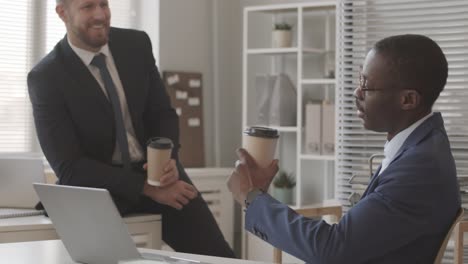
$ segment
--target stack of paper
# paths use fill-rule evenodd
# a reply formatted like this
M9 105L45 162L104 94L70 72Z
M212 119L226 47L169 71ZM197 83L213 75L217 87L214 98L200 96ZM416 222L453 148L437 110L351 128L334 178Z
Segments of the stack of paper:
M39 215L43 215L45 211L41 210L30 209L12 208L0 208L0 219L18 217L32 216Z

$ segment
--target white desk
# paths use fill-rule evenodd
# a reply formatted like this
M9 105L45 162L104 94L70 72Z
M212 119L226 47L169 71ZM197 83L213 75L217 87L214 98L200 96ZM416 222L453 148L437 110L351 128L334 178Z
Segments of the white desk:
M19 243L10 243L0 244L0 263L21 264L76 264L76 262L72 261L65 248L60 240L50 240L46 241L23 242ZM165 251L148 249L142 249L142 252L146 252L155 253L177 257L185 258L207 262L215 264L261 264L261 262L256 262L243 260L197 255L181 253L177 253Z
M59 238L50 219L42 215L40 216L35 216L23 217L0 219L0 243L7 243L33 241L44 240L51 240ZM123 218L138 248L141 247L156 249L160 249L162 244L161 223L161 215L136 215Z

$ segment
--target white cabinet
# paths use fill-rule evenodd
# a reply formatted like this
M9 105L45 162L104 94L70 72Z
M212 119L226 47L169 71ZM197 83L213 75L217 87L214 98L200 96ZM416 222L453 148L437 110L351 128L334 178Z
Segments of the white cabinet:
M234 200L226 185L227 180L234 168L187 168L186 171L203 198L207 203L226 240L232 248L234 245Z
M335 81L334 77L335 63L335 15L336 1L311 1L307 3L255 6L243 8L243 103L242 112L243 128L254 126L268 126L279 130L280 138L276 154L280 162L280 168L295 175L296 183L291 206L296 208L334 197L334 164L335 156L333 150L335 139L335 113L334 109L335 95ZM278 92L274 89L292 89L288 86L275 84L275 76L287 76L295 91L295 104L294 111L295 119L292 123L288 121L279 124L276 119L271 123L271 116L275 114L271 105L265 104L266 96L265 87L270 86L270 91ZM248 259L272 261L272 249L261 241L249 234L244 239L244 257ZM290 47L273 47L272 31L275 23L285 23L292 25L293 40ZM310 114L306 115L306 109L311 109L308 104L319 102L315 119ZM306 146L312 136L318 140L317 150L312 152L312 146ZM280 105L280 114L287 116L282 110L288 111ZM312 125L308 119L317 122Z

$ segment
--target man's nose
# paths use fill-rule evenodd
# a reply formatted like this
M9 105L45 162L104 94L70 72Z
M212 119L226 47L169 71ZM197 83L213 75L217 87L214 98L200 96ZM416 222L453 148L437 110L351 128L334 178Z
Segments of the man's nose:
M95 19L102 19L102 20L106 19L107 13L107 9L103 7L97 6L99 7L95 8L93 15Z

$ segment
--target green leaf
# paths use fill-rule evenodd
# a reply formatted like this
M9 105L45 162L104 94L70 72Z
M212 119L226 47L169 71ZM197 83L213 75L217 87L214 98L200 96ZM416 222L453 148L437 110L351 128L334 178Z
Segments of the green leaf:
M276 188L293 188L296 184L295 177L294 179L294 174L292 173L289 174L284 171L280 170L274 179L273 184Z
M292 29L292 25L286 22L278 22L280 23L275 23L274 26L274 30L290 30Z

